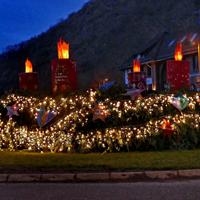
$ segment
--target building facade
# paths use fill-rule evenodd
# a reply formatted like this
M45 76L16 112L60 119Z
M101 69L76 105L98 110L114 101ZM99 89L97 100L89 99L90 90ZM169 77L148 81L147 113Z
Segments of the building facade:
M119 68L123 73L123 80L124 84L128 85L128 73L133 71L133 60L138 58L140 59L141 71L146 71L147 81L147 85L148 89L159 90L164 90L166 86L166 61L170 60L174 60L174 56L176 45L177 47L177 42L182 42L183 60L187 60L190 61L190 84L200 81L199 78L199 73L198 50L198 45L200 42L200 28L196 28L194 29L188 29L177 32L172 33L164 32L159 34L154 38L146 44L138 51L132 54Z

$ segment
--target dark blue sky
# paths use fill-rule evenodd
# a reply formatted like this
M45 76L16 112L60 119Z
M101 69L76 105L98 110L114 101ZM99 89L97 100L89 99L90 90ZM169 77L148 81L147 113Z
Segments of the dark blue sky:
M61 18L66 19L70 13L75 12L82 8L85 3L90 0L0 0L0 54L4 48L9 45L13 45L29 39L34 36L36 36L43 32L44 32L57 23Z

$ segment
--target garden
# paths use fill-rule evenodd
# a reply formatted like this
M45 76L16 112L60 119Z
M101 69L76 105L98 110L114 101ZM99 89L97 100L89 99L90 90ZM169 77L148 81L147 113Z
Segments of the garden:
M199 148L200 144L200 133L199 126L200 118L199 114L200 108L200 98L199 93L190 90L186 91L177 91L173 93L168 92L159 93L155 91L145 91L141 93L144 98L136 98L132 101L130 96L124 96L125 90L123 86L119 84L113 84L110 88L84 91L80 92L66 93L45 97L35 97L25 92L18 92L1 97L0 104L1 121L0 122L0 150L5 151L42 152L79 153L99 153L103 154L111 152L155 151L183 149L192 149Z

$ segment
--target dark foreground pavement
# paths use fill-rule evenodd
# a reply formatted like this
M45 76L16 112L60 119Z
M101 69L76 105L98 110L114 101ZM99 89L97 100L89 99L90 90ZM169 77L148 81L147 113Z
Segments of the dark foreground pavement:
M119 183L27 183L0 183L0 199L3 200L200 200L200 194L199 190L200 186L200 180L190 180L176 181L168 180L166 181L159 181L141 182Z
M36 182L40 183L47 182L75 182L73 183L82 182L133 182L153 180L171 180L194 179L200 179L200 169L193 169L191 170L180 170L158 171L154 171L120 172L111 172L89 173L48 173L35 173L31 174L31 173L20 174L10 173L4 174L0 174L0 183L26 182Z

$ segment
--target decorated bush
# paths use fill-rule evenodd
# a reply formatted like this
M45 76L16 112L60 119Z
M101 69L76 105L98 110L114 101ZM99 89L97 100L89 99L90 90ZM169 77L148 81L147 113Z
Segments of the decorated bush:
M200 146L200 135L199 126L200 118L199 114L200 108L200 98L199 93L189 92L190 93L180 92L173 94L156 94L155 92L147 91L142 92L143 99L137 97L133 100L128 96L123 96L126 92L122 85L113 84L109 89L102 90L82 92L82 94L75 94L59 95L52 97L39 98L33 97L29 97L12 94L2 98L0 102L0 111L1 115L0 126L0 149L5 150L13 151L17 150L61 152L78 152L82 153L97 152L105 153L107 152L130 151L143 151L171 149L192 149Z

